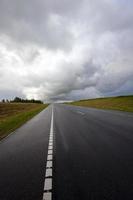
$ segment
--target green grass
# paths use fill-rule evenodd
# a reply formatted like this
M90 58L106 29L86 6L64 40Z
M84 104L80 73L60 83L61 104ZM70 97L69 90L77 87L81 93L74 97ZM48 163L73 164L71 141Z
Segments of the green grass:
M72 105L81 106L97 108L102 109L107 109L118 110L122 111L133 112L133 95L129 96L120 96L116 97L100 98L94 99L82 100L70 103Z
M5 137L13 131L19 127L33 117L40 112L45 108L48 106L44 104L32 104L14 103L0 103L0 139L4 138Z

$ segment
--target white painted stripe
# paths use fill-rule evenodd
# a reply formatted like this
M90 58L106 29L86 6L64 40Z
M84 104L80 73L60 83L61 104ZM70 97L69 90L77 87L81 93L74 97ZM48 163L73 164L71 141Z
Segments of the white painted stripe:
M48 149L51 150L53 149L53 146L49 146Z
M52 177L52 168L48 168L47 170L46 168L46 172L45 177Z
M47 160L52 160L53 158L53 156L52 155L48 155Z
M48 193L44 193L43 198L43 200L52 200L52 193L50 192L46 192Z
M85 113L80 111L78 111L76 112L82 115L85 115Z
M45 178L45 180L44 191L48 191L52 189L52 178Z
M52 150L48 150L48 155L52 154L53 153Z
M53 157L53 106L52 109L52 115L51 119L50 134L49 139L48 154L47 159L46 170L45 175L44 188L43 199L41 200L52 200L52 191L51 193L52 187L52 173Z
M51 121L50 134L53 133L53 106L52 108L52 114Z
M52 168L52 161L47 161L47 163L46 167L48 168Z

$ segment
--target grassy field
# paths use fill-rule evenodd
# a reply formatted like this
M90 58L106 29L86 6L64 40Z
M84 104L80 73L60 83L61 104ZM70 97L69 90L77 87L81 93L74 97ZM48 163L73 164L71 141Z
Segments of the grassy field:
M109 109L118 110L122 111L133 112L133 95L131 96L122 96L116 97L102 98L92 99L76 101L77 102L72 102L71 105L81 106L97 108L104 109Z
M0 139L4 138L6 136L17 128L19 127L27 121L37 114L45 108L48 106L44 104L26 103L0 103Z

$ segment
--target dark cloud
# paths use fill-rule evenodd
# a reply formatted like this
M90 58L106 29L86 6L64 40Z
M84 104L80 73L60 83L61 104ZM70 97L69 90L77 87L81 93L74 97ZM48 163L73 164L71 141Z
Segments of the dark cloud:
M69 22L63 13L68 10L78 6L80 4L74 0L72 4L70 1L46 1L40 0L36 1L36 0L23 1L13 0L14 1L6 0L1 0L0 5L0 29L1 33L5 34L18 43L26 45L26 44L30 44L34 43L41 46L45 45L48 48L53 49L57 49L61 48L63 49L67 49L71 48L71 44L74 38L69 27Z
M1 98L20 95L29 98L39 98L48 101L60 101L94 97L119 94L128 94L133 92L133 86L132 82L133 72L133 60L132 56L133 48L133 42L132 38L133 32L133 11L133 1L129 0L82 0L84 1L76 0L71 1L69 0L22 0L0 0L0 86Z

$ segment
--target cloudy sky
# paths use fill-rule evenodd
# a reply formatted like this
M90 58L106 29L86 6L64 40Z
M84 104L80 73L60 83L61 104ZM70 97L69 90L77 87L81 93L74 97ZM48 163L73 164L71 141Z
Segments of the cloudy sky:
M46 101L53 101L72 100L105 96L133 94L133 0L0 0L0 99L7 98L11 99L16 96L27 98L31 98L40 99Z

